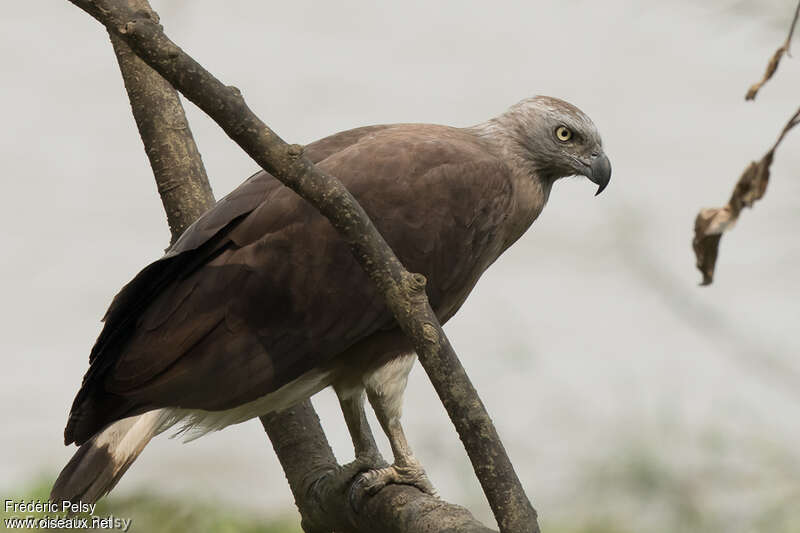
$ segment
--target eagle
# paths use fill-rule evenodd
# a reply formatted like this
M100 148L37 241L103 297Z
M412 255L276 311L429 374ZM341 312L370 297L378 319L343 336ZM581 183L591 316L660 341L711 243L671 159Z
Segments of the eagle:
M407 442L400 422L403 392L416 355L379 294L329 221L265 170L253 175L199 218L161 258L147 266L115 296L103 320L105 324L90 354L88 369L70 410L64 442L80 446L52 486L51 500L94 502L109 492L153 437L173 427L187 440L269 413L284 410L331 385L337 394L358 460L367 464L361 483L371 493L390 483L407 483L429 492L434 490ZM533 224L544 208L556 179L580 174L598 185L597 195L610 183L611 166L595 124L578 108L558 98L538 96L520 101L498 117L465 129L431 124L370 125L331 135L306 146L303 153L322 170L340 179L364 209L407 270L425 275L427 296L439 320L444 324L458 311L484 271ZM382 466L364 412L366 396L390 442L395 463Z

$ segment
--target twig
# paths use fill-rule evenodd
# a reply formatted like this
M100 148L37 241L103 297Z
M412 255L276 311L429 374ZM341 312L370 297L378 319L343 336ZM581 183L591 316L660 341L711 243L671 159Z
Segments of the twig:
M378 288L401 328L412 341L420 360L455 426L465 447L502 532L539 532L536 513L525 494L491 420L451 346L426 298L424 276L407 272L372 224L364 211L337 179L320 171L302 153L302 146L287 144L253 114L236 88L225 86L166 37L158 23L145 14L134 12L124 0L69 0L106 26L109 31L122 37L136 54L207 114L262 167L316 207L340 233L363 268Z
M761 88L775 73L784 54L791 57L790 50L790 45L800 12L800 3L799 1L790 27L788 35L783 45L776 50L767 65L766 71L761 80L752 85L748 90L745 97L746 100L754 100L758 92Z

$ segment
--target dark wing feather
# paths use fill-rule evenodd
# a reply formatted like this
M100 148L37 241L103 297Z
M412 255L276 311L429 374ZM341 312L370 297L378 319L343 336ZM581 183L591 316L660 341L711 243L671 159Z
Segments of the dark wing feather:
M332 358L379 329L390 328L393 322L379 295L328 221L286 187L264 173L252 177L193 226L157 267L149 266L113 302L106 328L112 330L104 345L94 349L92 364L75 404L65 438L79 443L116 418L156 407L169 406L214 410L231 408L262 396ZM473 137L449 127L404 126L355 129L308 146L307 153L326 171L340 178L362 205L408 269L426 274L432 304L445 320L454 313L479 276L499 252L498 232L511 197L507 168ZM122 334L108 343L122 324ZM136 298L125 295L135 290L142 293Z

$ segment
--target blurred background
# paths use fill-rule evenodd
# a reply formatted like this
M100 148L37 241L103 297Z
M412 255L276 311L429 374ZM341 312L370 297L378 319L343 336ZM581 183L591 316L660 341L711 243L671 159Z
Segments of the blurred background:
M614 169L610 188L596 199L587 180L563 180L556 185L547 208L531 230L488 271L462 310L445 328L489 410L546 531L800 532L800 302L800 133L792 132L777 152L768 193L722 242L714 286L700 288L691 247L693 220L699 208L723 205L747 162L761 157L800 102L800 61L787 58L754 103L743 100L746 89L762 75L767 60L786 37L795 0L663 2L637 0L488 2L274 2L153 0L169 36L224 82L239 86L252 109L288 142L307 143L338 130L375 123L426 122L465 126L484 121L522 98L541 93L561 97L582 108L598 124ZM3 192L0 327L0 418L0 494L9 499L42 492L74 451L62 445L62 430L105 310L116 291L168 245L169 231L107 36L98 23L67 2L9 2L0 21L1 84L0 177ZM184 444L163 436L152 442L107 501L142 531L180 528L200 505L263 530L276 521L298 531L292 497L270 445L257 420ZM465 505L488 524L495 525L457 436L421 368L416 367L409 382L404 419L409 439L443 498ZM217 199L255 171L256 165L191 103L184 103ZM326 390L313 398L340 462L352 459L352 448L334 395ZM163 513L146 530L149 502Z

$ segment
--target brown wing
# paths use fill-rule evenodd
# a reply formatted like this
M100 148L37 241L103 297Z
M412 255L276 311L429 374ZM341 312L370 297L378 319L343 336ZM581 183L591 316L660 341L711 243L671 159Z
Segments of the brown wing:
M106 424L118 418L157 407L168 406L214 410L230 408L258 398L333 357L379 329L392 327L392 320L381 299L330 224L307 203L263 172L250 179L196 223L164 258L143 270L117 297L110 308L105 327L90 358L91 365L75 403L65 435L67 440L81 443ZM428 291L433 307L449 317L491 260L491 247L511 193L505 166L489 155L475 139L455 129L431 126L397 126L355 129L308 146L307 152L322 168L340 178L360 202L406 266L429 277Z

